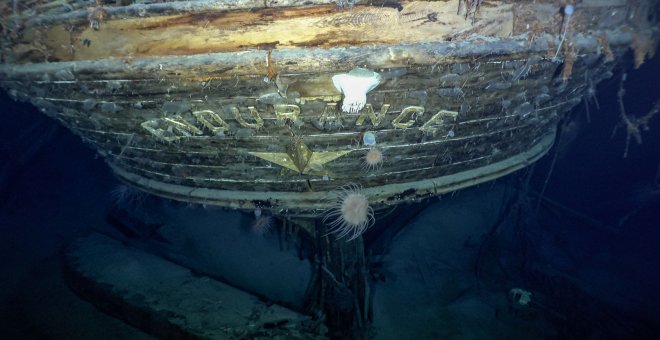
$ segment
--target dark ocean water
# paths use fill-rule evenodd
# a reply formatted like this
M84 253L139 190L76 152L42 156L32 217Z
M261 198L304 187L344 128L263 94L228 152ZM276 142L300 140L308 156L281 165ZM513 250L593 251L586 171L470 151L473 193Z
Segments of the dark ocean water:
M642 145L632 139L625 159L626 128L614 129L621 121L617 96L622 72L627 72L624 102L628 114L637 117L645 115L660 98L660 58L655 58L634 71L630 54L610 79L599 84L591 105L588 122L584 102L574 108L556 146L537 164L499 180L428 202L415 217L395 219L386 226L380 225L366 235L367 245L374 247L373 287L374 335L380 339L430 338L493 338L660 339L660 113L650 120L648 131L641 131ZM92 230L118 231L107 219L113 199L111 191L123 188L94 150L55 121L27 104L13 102L3 91L0 102L0 339L142 339L150 336L98 311L93 303L85 302L68 289L61 276L63 251L71 240ZM200 239L212 240L205 235L225 235L213 224L217 213L227 219L227 226L249 229L250 217L245 214L193 207L148 197L146 206L141 206L139 215L149 223L167 223L173 219L198 217L199 228L185 231L189 236L199 232ZM277 272L270 274L249 258L269 258L268 252L244 252L255 244L240 247L214 259L221 264L223 255L233 266L246 268L247 276L230 279L250 286L249 291L276 292ZM530 305L518 305L507 292L516 287L532 293ZM424 266L415 265L417 273L410 273L408 262L424 257ZM403 308L414 310L405 317L395 317ZM501 199L509 196L510 207L502 209ZM175 244L177 230L169 230L165 227ZM342 306L342 293L331 296ZM290 271L281 276L306 276L304 271L295 275ZM295 300L296 291L281 298ZM201 271L211 265L198 263ZM181 250L190 245L182 241Z

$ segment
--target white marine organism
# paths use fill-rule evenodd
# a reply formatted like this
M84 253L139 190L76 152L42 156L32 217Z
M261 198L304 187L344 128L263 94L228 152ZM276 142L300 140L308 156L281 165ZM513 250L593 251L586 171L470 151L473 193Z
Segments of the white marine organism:
M376 144L376 135L372 132L365 132L363 135L363 144L366 146L375 146Z
M130 210L136 210L141 208L147 197L147 194L131 186L124 184L119 184L109 193L110 203L116 208Z
M382 151L376 148L372 148L367 152L363 158L363 163L362 168L367 171L375 171L381 168L383 164L384 160L384 156Z
M250 228L253 233L259 236L263 236L267 234L273 226L274 222L274 219L272 215L266 212L262 212L261 208L254 209L254 215L255 219L252 223Z
M348 237L347 241L351 241L359 237L369 228L375 223L374 212L370 204L366 195L363 191L361 186L357 184L348 184L335 191L337 198L336 202L332 205L323 218L323 222L329 226L328 234L335 234L337 239Z
M366 94L380 84L382 78L377 72L362 68L355 68L347 73L335 75L332 78L333 83L337 90L341 92L344 96L342 107L342 112L357 113L366 105Z
M509 291L509 297L516 303L520 306L528 306L531 301L532 292L527 291L520 288L514 288Z

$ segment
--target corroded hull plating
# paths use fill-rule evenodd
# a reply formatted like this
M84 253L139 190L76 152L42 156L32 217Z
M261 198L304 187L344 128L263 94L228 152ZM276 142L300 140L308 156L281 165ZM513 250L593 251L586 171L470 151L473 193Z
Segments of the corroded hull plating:
M29 101L70 128L97 149L120 178L140 189L177 200L249 209L268 209L279 214L314 216L329 208L337 198L333 190L351 184L361 185L374 208L425 198L497 178L530 164L546 153L553 143L557 122L598 82L607 76L627 47L634 47L638 60L654 49L652 23L638 13L650 10L650 2L582 2L568 21L559 2L472 1L466 10L466 2L404 2L386 6L363 3L347 9L314 0L305 6L284 2L277 5L201 2L87 8L65 13L45 13L6 25L17 29L4 41L1 85L16 99ZM351 78L343 88L336 80L355 73L372 74L377 81L361 87ZM365 164L367 151L375 149L382 153L382 162Z

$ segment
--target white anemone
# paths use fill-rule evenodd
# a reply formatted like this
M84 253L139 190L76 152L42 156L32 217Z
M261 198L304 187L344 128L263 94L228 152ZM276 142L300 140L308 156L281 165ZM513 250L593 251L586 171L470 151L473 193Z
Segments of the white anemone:
M357 113L366 105L366 94L373 89L378 86L382 79L382 78L378 73L362 68L356 68L345 74L339 74L332 77L333 83L337 90L342 92L344 96L342 107L342 112Z

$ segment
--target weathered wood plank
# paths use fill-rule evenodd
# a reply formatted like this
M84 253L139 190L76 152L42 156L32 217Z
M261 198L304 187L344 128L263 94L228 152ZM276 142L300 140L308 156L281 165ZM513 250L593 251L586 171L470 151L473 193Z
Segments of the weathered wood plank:
M91 27L87 19L45 26L35 26L23 31L22 39L14 48L16 59L36 60L43 58L61 61L109 58L141 58L151 56L187 55L220 52L233 52L252 49L278 49L300 47L318 47L357 46L419 43L450 39L460 31L467 35L475 31L483 35L505 37L510 35L513 17L511 5L496 1L480 10L482 20L474 24L456 13L456 3L449 1L416 2L402 2L401 9L377 6L356 6L347 10L339 10L334 6L307 6L297 7L259 8L249 11L217 11L209 10L201 14L197 13L114 19L110 16L98 24L98 29Z

